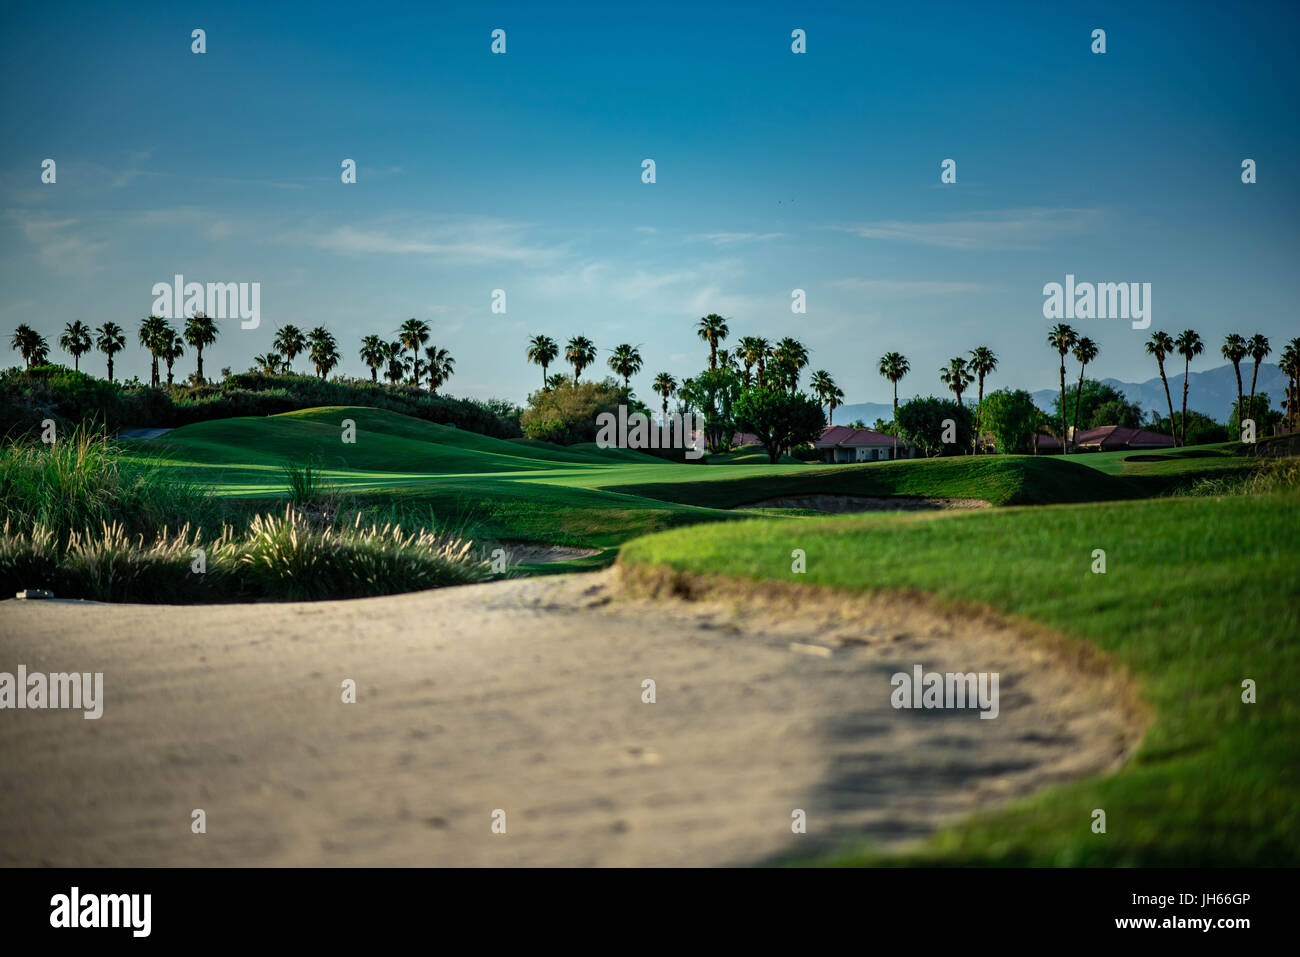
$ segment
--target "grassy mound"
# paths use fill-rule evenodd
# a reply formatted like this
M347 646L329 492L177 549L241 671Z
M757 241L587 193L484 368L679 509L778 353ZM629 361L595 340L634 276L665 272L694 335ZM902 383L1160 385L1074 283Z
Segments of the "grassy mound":
M645 538L626 546L619 560L682 573L807 582L860 592L882 589L920 590L955 605L970 601L1047 626L1101 647L1136 676L1157 717L1139 751L1119 774L1055 788L1001 812L984 815L942 832L910 854L886 860L865 849L838 858L841 863L1108 865L1300 864L1300 769L1293 757L1300 745L1300 703L1290 691L1300 683L1300 497L1294 491L1254 496L1176 498L953 514L871 515L797 521L759 521L694 528ZM1109 833L1096 836L1089 828L1092 808L1106 809ZM790 552L797 547L807 552L807 574L791 574ZM1244 679L1258 682L1258 704L1241 702ZM1093 549L1106 550L1107 573L1092 574Z

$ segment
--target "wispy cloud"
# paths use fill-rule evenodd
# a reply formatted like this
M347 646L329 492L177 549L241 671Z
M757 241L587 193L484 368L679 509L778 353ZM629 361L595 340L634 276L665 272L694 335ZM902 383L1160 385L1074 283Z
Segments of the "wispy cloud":
M896 220L830 227L864 238L890 240L959 249L1023 250L1038 247L1057 238L1081 234L1095 228L1101 217L1100 210L1064 208L1029 208L998 211L969 213L965 218L931 222L902 221Z
M524 239L525 225L485 219L454 221L423 228L382 226L369 227L341 226L321 232L298 232L287 234L281 238L294 243L303 243L340 254L355 255L375 254L428 256L459 263L515 262L530 265L541 265L555 260L563 250L528 244Z
M981 291L986 287L980 283L949 281L917 281L847 278L833 281L831 285L864 293L901 297L964 294Z
M11 209L6 212L6 218L18 226L25 240L36 249L38 258L42 264L58 272L70 275L85 275L96 272L102 268L95 260L97 255L108 244L94 241L76 233L74 229L80 221L74 219L59 219L22 210Z
M695 234L686 237L687 242L703 241L712 243L716 246L727 246L741 243L766 241L781 238L785 238L787 234L778 232L766 233L740 232L717 232L713 233Z

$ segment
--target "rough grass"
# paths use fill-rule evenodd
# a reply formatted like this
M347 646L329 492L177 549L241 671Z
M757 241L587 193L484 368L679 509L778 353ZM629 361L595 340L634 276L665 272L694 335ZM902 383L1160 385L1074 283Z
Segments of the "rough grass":
M1114 776L1078 781L948 829L901 857L882 857L866 847L837 856L834 863L1102 865L1245 865L1300 864L1300 701L1293 692L1300 681L1300 498L1292 493L1161 499L1041 508L1013 508L956 514L862 515L799 521L760 521L699 527L645 538L625 546L619 561L661 566L677 573L807 582L863 594L879 589L929 593L941 602L973 602L1051 628L1108 652L1135 676L1156 718L1138 753ZM1091 833L1091 811L1105 809L1109 827L1105 836ZM790 553L796 547L807 552L807 574L792 574ZM1242 681L1258 682L1258 704L1242 703ZM1096 548L1106 550L1107 573L1091 572Z

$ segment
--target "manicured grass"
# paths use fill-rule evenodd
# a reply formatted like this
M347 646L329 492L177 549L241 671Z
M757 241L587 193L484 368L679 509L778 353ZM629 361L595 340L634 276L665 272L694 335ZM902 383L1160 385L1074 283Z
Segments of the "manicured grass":
M943 831L911 853L885 859L866 848L835 857L833 863L1108 865L1300 864L1300 701L1294 691L1300 687L1300 495L1291 492L1264 496L1165 499L953 514L867 515L799 521L760 521L687 529L641 539L623 548L621 561L666 566L683 572L805 582L860 592L876 589L916 589L949 601L973 601L1040 623L1101 647L1136 676L1156 718L1138 752L1120 773L1051 789L1017 805ZM1107 811L1108 833L1098 836L1089 830L1094 807ZM796 547L807 551L807 573L792 575L790 553ZM1242 680L1258 682L1258 704L1242 704ZM1107 551L1107 574L1090 572L1096 547Z

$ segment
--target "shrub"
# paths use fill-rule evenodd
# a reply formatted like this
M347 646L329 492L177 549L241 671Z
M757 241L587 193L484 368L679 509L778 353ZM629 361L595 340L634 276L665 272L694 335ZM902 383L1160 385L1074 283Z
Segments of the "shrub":
M529 395L529 407L520 415L520 425L527 438L566 445L595 441L598 431L596 421L598 414L607 413L617 415L619 404L627 404L627 398L621 387L611 379L607 378L601 382L587 381L575 385L568 381Z

